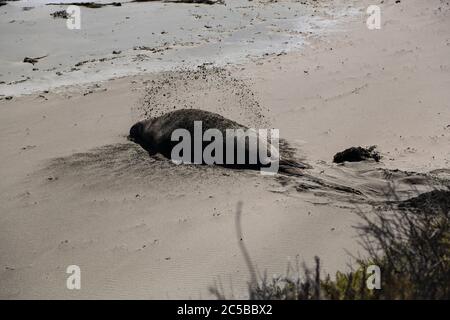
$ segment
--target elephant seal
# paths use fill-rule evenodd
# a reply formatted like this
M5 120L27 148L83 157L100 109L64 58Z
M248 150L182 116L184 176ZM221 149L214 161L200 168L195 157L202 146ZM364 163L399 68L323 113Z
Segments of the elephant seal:
M128 139L140 145L152 155L159 153L168 158L174 160L173 155L174 148L179 148L180 140L173 139L177 132L185 133L194 136L194 142L186 144L191 147L187 153L183 149L183 159L191 159L191 163L214 164L235 168L258 169L272 165L274 161L278 161L279 168L309 168L309 166L295 159L294 150L287 142L281 139L277 140L279 147L275 149L272 140L266 139L253 129L258 143L265 140L265 150L267 157L263 161L258 152L259 148L253 148L248 138L233 137L234 142L231 149L227 145L231 140L219 136L226 137L229 132L241 131L250 132L249 128L215 113L197 109L179 109L165 114L161 116L140 121L132 126L129 133ZM202 158L200 162L196 161L195 148L204 155L213 141L224 152L215 150L211 153L214 157L218 156L222 158L215 158L215 162L208 161ZM245 159L243 162L242 153L245 149ZM211 139L211 133L215 134ZM200 136L201 141L197 142ZM251 162L250 159L257 159ZM195 145L200 143L200 147Z

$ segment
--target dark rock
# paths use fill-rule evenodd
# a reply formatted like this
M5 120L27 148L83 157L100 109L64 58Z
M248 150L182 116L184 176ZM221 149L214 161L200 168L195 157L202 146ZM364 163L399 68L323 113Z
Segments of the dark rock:
M424 193L410 199L401 202L398 207L402 209L407 209L415 211L419 211L425 213L435 212L439 210L444 213L450 213L450 190L432 190L434 191Z
M333 159L333 163L342 163L346 161L351 162L356 162L368 160L372 159L378 162L382 158L378 151L376 151L376 146L372 146L367 148L359 147L352 147L345 150L336 154Z

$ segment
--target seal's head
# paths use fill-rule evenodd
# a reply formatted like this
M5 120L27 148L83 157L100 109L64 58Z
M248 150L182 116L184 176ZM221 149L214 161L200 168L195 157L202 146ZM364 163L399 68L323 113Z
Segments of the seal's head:
M157 152L152 143L152 136L145 132L148 127L150 120L145 120L143 121L138 122L132 126L129 133L128 140L132 141L138 144L146 150L151 155L153 155Z
M138 122L132 126L129 133L128 140L138 143L138 144L142 142L142 137L144 129L144 125L142 122Z

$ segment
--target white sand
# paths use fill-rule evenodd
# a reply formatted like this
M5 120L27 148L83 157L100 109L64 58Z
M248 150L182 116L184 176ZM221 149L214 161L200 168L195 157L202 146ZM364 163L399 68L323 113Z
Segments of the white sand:
M306 35L313 33L317 36L335 29L358 12L359 6L350 9L337 0L318 7L291 1L264 4L259 1L233 0L224 5L202 5L153 2L139 3L124 2L120 7L109 6L98 9L81 7L81 30L71 30L67 28L65 19L50 17L51 12L65 10L67 6L46 6L41 3L13 2L0 8L0 46L2 50L0 57L0 95L15 95L45 90L58 86L100 81L115 77L172 69L176 67L192 67L204 63L222 65L244 62L267 53L286 52L304 47ZM38 57L47 56L34 65L21 62L26 57ZM23 11L22 7L34 6L33 10Z
M238 201L243 201L243 220L244 240L256 265L270 274L284 272L289 260L311 261L315 254L321 257L324 271L331 272L345 268L352 260L346 252L358 253L356 233L352 227L358 222L355 206L337 192L324 190L322 196L314 195L315 191L296 192L303 179L263 177L259 173L211 167L175 166L166 160L150 158L139 147L127 142L125 138L132 123L141 118L146 110L150 116L181 107L197 107L217 112L245 124L279 128L281 136L298 146L301 153L315 168L310 172L363 191L374 200L386 181L378 167L425 172L449 168L450 150L450 61L450 9L444 2L412 0L398 4L387 0L382 7L382 30L368 31L364 15L345 24L345 31L309 38L310 46L301 51L280 56L272 55L239 65L229 65L225 71L204 71L205 78L192 79L194 72L166 72L122 78L87 87L70 87L46 94L39 93L1 101L0 134L0 204L0 298L102 298L207 298L209 286L220 279L228 293L233 291L236 297L245 296L248 271L237 244L235 225L235 209ZM338 166L331 164L333 154L350 146L377 144L384 157L381 163ZM66 267L72 264L80 265L82 273L82 290L66 290ZM406 177L399 173L395 181L403 188L422 181L420 176ZM150 94L145 94L149 87L158 88ZM361 1L363 8L370 1Z

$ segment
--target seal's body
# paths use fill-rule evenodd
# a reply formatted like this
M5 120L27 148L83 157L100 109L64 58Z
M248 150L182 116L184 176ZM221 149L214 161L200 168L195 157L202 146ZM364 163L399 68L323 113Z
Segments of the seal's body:
M209 129L216 129L226 138L227 130L243 130L248 131L247 127L236 122L225 118L218 114L202 110L194 109L183 109L171 112L158 117L141 121L133 125L130 131L129 139L139 144L151 154L159 153L173 160L172 155L172 150L180 141L173 141L172 133L178 129L184 129L194 138L196 127L195 122L201 122L201 131L202 135ZM238 163L237 158L239 139L235 138L234 159L233 163L225 161L218 164L230 167L258 169L268 163L261 163L259 157L256 163L249 163L248 159L251 159L251 154L258 151L249 146L248 140L244 140L245 146L245 163ZM288 164L293 167L304 168L308 166L298 162L287 160L292 157L293 152L286 142L280 140L280 150L275 150L280 152L279 165ZM273 146L269 143L266 144L270 151L265 150L268 156L273 155ZM226 159L226 139L224 138L222 142L224 151L223 158ZM214 138L209 141L201 141L203 150ZM193 151L195 147L191 147L192 154L189 158L194 159Z

